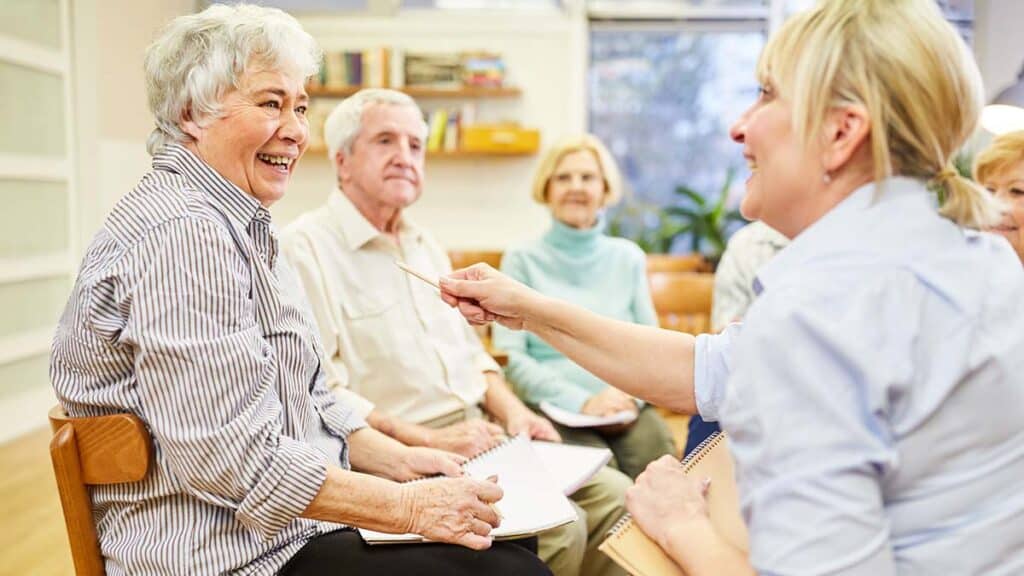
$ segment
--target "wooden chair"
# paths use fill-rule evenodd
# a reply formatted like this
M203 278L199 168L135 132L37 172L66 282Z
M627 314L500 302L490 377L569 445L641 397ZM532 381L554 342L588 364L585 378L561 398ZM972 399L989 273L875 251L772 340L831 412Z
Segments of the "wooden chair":
M695 253L681 255L673 254L647 254L647 272L711 272L711 268L709 263L702 254Z
M103 558L100 550L87 486L141 481L146 476L152 456L152 446L147 429L135 415L117 414L86 418L69 418L59 405L49 411L49 418L54 434L50 443L50 452L76 573L80 576L99 576L105 573Z
M500 268L503 253L500 251L450 251L448 255L451 261L452 266L454 270L467 267L479 262L484 262L496 269Z
M709 332L714 280L714 275L710 273L690 272L648 272L648 279L654 306L658 314L660 327L696 334Z

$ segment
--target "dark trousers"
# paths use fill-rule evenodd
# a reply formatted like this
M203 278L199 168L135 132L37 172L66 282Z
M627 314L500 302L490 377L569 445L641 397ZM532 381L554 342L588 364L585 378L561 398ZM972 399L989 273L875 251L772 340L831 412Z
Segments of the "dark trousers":
M706 422L698 415L694 415L689 419L687 441L684 452L684 456L688 454L713 433L720 430L719 425L715 422Z
M388 576L443 575L530 576L552 574L536 554L536 538L492 543L490 550L478 551L455 545L433 543L415 544L384 544L372 546L365 543L355 530L345 529L328 533L313 539L297 552L279 572L279 576L330 575L334 574Z

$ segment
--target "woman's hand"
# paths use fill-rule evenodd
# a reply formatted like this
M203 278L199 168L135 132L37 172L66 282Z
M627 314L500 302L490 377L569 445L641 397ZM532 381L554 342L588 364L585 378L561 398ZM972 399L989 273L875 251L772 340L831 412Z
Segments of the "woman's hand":
M427 435L427 446L456 453L466 457L471 458L501 443L506 437L504 430L497 425L479 418L462 422L438 429L429 431Z
M508 418L505 424L508 434L513 436L523 433L528 434L531 439L554 442L561 442L561 437L549 420L538 415L524 407Z
M596 416L609 416L624 411L629 411L638 414L639 410L635 400L631 397L623 392L613 387L609 386L605 390L590 397L581 408L581 413Z
M407 447L400 456L398 466L391 478L401 482L423 477L441 474L450 477L458 477L464 474L461 466L466 462L466 458L458 454L447 451L422 447Z
M637 477L635 484L626 491L626 507L642 530L663 548L669 549L674 533L685 531L690 526L710 523L705 495L708 488L708 482L685 475L679 461L673 457L666 455L651 463L641 475Z
M527 310L531 301L537 298L538 294L524 285L506 276L484 263L479 263L467 268L458 270L440 278L441 298L450 305L457 308L470 323L480 325L495 321L511 329L523 329L527 319Z
M477 550L489 548L492 542L490 531L501 523L496 509L491 505L502 498L504 492L495 482L478 480L465 477L436 479L402 485L402 507L408 521L406 532L419 534L432 541L456 544Z

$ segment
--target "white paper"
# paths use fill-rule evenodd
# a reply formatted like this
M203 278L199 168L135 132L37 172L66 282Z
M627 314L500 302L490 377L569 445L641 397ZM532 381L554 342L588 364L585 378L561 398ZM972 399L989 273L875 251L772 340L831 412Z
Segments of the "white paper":
M575 428L583 428L596 427L619 424L627 424L633 422L637 417L637 412L625 410L608 416L593 416L565 410L543 400L539 407L551 420L568 427Z
M532 441L533 448L547 470L561 489L564 495L569 496L574 493L610 461L612 453L609 449L538 441Z
M497 482L504 492L503 498L494 505L502 516L501 525L490 533L496 539L516 538L534 534L569 523L577 518L575 510L561 491L561 487L552 477L531 445L528 435L520 435L465 463L462 468L473 478L486 479L491 476L498 476ZM365 541L371 544L421 542L426 540L421 536L416 534L391 534L362 529L358 530Z

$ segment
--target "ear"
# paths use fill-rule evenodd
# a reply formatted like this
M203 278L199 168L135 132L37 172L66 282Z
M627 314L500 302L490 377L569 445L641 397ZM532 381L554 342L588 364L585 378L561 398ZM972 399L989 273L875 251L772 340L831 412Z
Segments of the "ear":
M343 150L338 150L333 158L335 169L339 182L344 182L348 180L349 176L349 168L351 164Z
M183 132L191 137L195 141L200 140L200 137L203 132L203 128L194 120L190 108L186 108L179 123L179 127Z
M847 165L862 146L869 145L869 138L871 130L870 119L867 109L858 103L831 109L827 114L823 128L824 147L823 154L823 165L826 171L835 172Z

